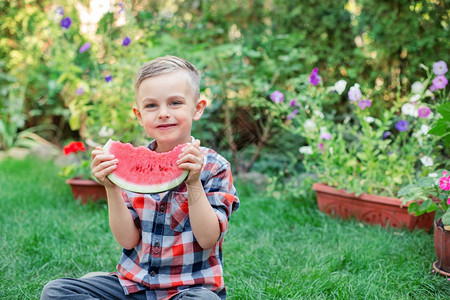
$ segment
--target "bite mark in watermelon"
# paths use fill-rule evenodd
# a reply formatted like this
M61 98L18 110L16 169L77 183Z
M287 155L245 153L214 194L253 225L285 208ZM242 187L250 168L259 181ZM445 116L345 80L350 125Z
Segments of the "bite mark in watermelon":
M181 184L187 178L189 171L185 170L179 168L176 162L185 144L178 145L172 151L160 153L151 150L145 146L135 147L128 143L122 143L118 141L109 140L103 148L104 152L115 156L118 161L117 168L107 176L112 182L123 189L139 193L160 193L171 189Z

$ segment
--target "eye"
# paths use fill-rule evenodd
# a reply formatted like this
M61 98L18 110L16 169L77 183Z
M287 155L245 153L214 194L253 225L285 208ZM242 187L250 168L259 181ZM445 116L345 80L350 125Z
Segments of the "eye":
M151 108L156 108L157 106L157 105L153 103L149 103L144 107L146 108L153 109Z
M182 102L178 100L175 100L170 103L172 106L177 106L182 104Z

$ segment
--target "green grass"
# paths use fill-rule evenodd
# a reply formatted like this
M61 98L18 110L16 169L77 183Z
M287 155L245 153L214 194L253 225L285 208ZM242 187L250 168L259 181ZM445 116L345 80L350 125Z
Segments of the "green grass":
M445 277L431 273L431 265L435 258L432 235L421 231L410 231L364 225L356 221L345 221L328 217L318 211L311 193L307 191L307 200L286 195L279 201L249 184L235 179L240 196L241 207L231 218L229 231L225 239L224 250L225 278L230 299L448 299L450 295L450 282ZM78 277L92 271L113 271L122 252L109 230L106 203L82 205L73 200L69 187L56 175L58 170L51 162L28 159L21 161L0 161L0 243L1 247L0 264L0 299L38 299L42 288L49 280L65 276Z

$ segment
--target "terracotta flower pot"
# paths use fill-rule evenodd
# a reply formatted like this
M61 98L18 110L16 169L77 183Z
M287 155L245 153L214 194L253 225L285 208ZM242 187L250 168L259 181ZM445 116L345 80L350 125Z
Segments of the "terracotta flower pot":
M434 262L433 266L434 270L441 274L446 276L450 276L450 231L445 231L442 224L441 219L434 221L434 241L435 251L438 261Z
M348 193L344 190L338 190L325 184L317 183L312 186L317 194L317 199L319 210L330 215L335 215L345 219L354 217L361 221L371 224L379 224L382 226L391 226L397 228L407 227L410 230L417 228L429 231L432 227L435 213L427 213L417 217L408 213L408 205L403 205L401 199L368 194L363 194L356 196L352 193Z
M102 199L106 199L106 192L105 187L101 184L93 180L86 180L73 178L65 181L71 186L72 192L76 200L81 200L82 203L85 204L89 201L97 201Z

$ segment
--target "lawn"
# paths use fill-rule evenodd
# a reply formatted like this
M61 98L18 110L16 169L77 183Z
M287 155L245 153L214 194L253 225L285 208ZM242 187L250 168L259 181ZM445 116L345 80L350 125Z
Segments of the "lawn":
M410 231L364 225L356 221L344 221L328 217L317 210L313 194L307 190L305 199L283 194L282 200L275 199L262 189L236 178L236 185L240 194L241 207L231 218L229 231L225 239L224 250L225 278L230 299L448 299L450 295L450 282L444 277L432 273L431 265L435 258L432 235L421 231ZM74 201L69 188L57 174L58 168L51 162L45 162L34 159L0 161L0 227L2 232L0 240L1 249L0 262L0 299L38 299L43 285L51 279L66 276L78 277L92 271L113 271L122 251L109 231L106 203L82 205Z

